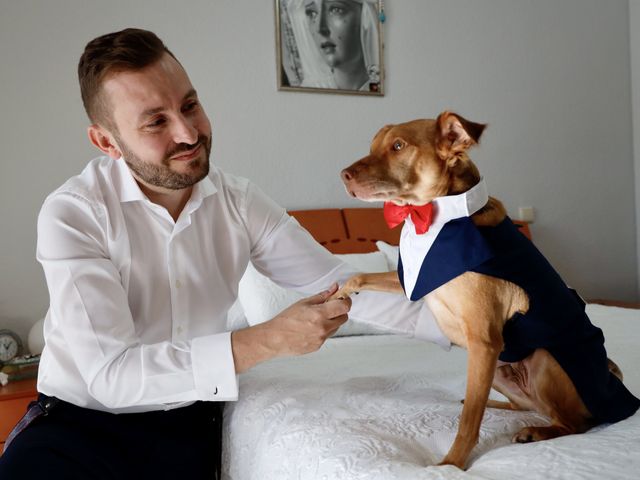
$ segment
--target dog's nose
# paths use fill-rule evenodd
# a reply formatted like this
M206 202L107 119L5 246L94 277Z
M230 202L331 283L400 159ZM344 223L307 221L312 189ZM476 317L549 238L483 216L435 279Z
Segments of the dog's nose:
M345 183L353 179L353 174L348 168L341 170L341 177Z

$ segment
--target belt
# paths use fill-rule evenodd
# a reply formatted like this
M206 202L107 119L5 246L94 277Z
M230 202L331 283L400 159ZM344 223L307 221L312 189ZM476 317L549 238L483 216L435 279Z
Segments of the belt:
M36 402L35 400L29 404L27 411L12 430L6 440L4 446L4 451L6 451L11 443L15 438L19 434L29 426L34 421L39 417L48 415L49 412L60 400L54 397L48 397L41 394Z

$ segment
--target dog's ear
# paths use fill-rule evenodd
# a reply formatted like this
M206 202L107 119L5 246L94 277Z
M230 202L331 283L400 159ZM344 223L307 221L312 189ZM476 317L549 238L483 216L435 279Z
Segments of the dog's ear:
M465 151L470 147L478 143L486 125L477 123L467 120L461 116L451 112L445 111L439 115L436 121L437 136L436 143L436 149L439 155L445 160L457 158L459 154Z

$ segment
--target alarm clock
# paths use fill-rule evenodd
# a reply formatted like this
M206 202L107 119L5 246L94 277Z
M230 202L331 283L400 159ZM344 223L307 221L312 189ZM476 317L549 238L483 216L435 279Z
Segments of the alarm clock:
M20 337L13 331L6 329L0 329L0 363L8 362L20 354L22 350L22 343Z

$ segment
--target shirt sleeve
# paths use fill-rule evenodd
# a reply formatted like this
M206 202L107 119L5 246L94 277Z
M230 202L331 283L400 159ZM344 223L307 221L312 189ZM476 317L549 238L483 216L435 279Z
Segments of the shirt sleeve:
M253 240L251 259L257 270L282 287L292 289L307 295L312 295L327 289L334 282L342 284L350 277L358 272L323 247L293 218L258 189L254 186L249 189L247 216L247 225ZM390 332L410 336L437 343L445 349L450 348L450 342L440 329L432 313L424 301L410 301L404 295L376 292L362 292L353 298L353 304L349 317L355 321L369 324Z
M37 257L44 270L50 297L50 317L49 334L61 337L74 363L68 372L54 372L55 375L76 374L72 369L77 369L87 386L89 394L107 408L113 409L150 405L166 405L197 400L224 400L237 398L237 380L234 374L219 375L220 383L216 386L204 381L196 382L191 341L177 342L164 341L152 344L142 344L136 332L125 289L119 272L108 256L107 243L106 213L101 206L75 195L62 193L55 195L46 200L38 219L38 234ZM230 355L230 340L228 332L203 340L209 347L221 347L222 355ZM61 348L59 343L51 348Z

